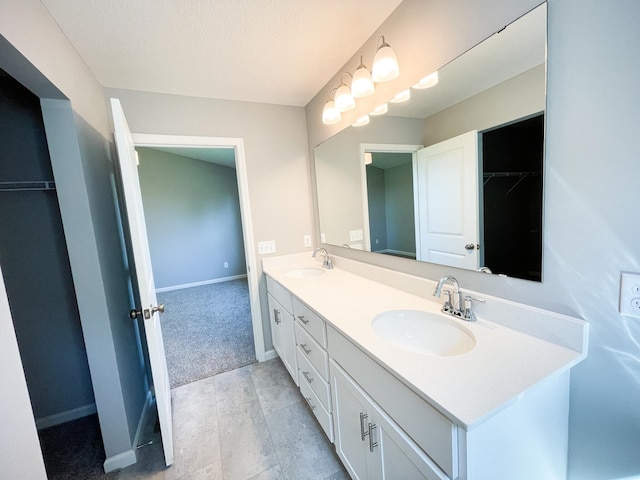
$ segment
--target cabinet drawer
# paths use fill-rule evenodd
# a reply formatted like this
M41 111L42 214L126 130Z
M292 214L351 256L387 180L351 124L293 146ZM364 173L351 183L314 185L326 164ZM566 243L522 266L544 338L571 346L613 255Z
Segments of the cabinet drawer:
M458 478L458 444L457 426L450 421L405 385L363 352L332 327L327 325L328 349L331 356L376 402L408 435L451 479Z
M295 319L301 324L322 347L326 349L327 343L325 323L323 319L298 299L294 296L292 300L293 306L293 311Z
M313 390L306 381L300 381L300 389L302 394L325 433L331 443L334 441L332 416L324 407Z
M330 393L330 388L328 382L325 381L317 370L309 361L304 353L298 348L297 351L298 366L299 372L299 383L307 383L313 390L327 411L331 412Z
M313 339L309 333L296 322L295 323L295 335L297 347L301 355L306 358L316 369L324 380L328 382L328 355L325 349Z
M293 313L292 298L290 292L276 281L267 275L266 277L267 285L267 290L289 313Z

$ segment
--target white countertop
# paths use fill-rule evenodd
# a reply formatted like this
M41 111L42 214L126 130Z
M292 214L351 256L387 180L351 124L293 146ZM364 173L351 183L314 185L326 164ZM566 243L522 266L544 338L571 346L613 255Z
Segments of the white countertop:
M440 312L441 303L400 290L338 268L324 271L322 275L311 278L292 278L285 275L287 271L297 268L319 267L320 263L305 254L263 260L263 272L285 287L386 369L452 421L467 430L474 428L515 401L526 391L545 378L567 370L584 358L586 354L505 327L479 316L477 322L469 322L449 317L474 334L477 345L470 351L460 355L441 357L411 352L393 345L376 334L371 325L374 316L384 311L398 309L410 309Z

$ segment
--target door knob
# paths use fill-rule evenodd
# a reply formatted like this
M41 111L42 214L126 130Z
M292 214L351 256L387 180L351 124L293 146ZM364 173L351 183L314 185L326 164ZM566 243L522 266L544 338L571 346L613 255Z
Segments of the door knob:
M142 311L141 309L135 310L137 309L131 309L129 313L129 317L133 320L135 320L137 317L142 316Z
M467 244L466 244L464 248L468 251L471 251L475 249L475 245L471 243Z
M160 304L157 306L152 306L151 309L151 313L152 315L158 312L163 313L165 312L165 308L164 304Z

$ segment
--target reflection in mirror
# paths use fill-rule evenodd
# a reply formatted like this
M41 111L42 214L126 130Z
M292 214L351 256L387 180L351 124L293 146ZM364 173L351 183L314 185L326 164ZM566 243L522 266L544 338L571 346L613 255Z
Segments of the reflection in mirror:
M546 36L546 4L543 4L440 69L438 83L430 88L412 91L412 100L401 104L390 104L387 115L373 117L369 126L347 128L317 147L314 152L321 237L323 243L359 249L541 282L542 218Z

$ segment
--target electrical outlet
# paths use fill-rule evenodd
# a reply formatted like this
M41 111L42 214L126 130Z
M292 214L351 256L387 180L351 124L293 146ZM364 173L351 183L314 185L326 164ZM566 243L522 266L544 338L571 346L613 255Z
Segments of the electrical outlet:
M625 272L621 272L620 289L620 297L619 310L621 314L640 318L640 273Z
M273 253L277 252L276 251L275 241L271 240L272 241L266 241L258 242L258 251L259 255L263 255Z
M325 233L321 233L321 243L326 243L326 240Z
M311 235L304 235L304 246L306 247L310 247L312 246L312 242Z
M362 240L363 240L363 230L352 230L354 231L349 231L349 235L351 243L352 242Z

